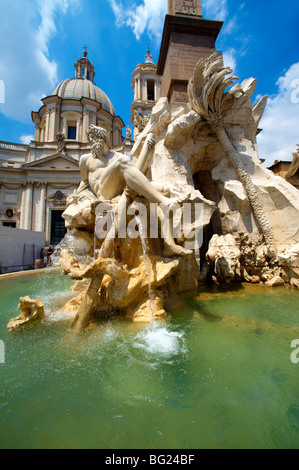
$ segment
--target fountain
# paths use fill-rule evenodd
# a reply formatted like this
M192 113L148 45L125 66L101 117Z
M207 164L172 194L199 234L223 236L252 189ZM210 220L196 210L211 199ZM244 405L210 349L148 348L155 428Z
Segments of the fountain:
M198 62L188 90L190 102L185 106L171 106L166 98L159 99L145 127L140 132L129 157L111 150L106 130L92 125L88 131L92 152L80 160L82 180L77 192L69 200L64 216L67 228L60 255L61 272L46 271L43 277L32 273L32 283L26 276L12 281L2 278L1 317L9 329L0 324L0 336L5 346L5 364L0 364L2 391L0 430L2 448L107 448L146 449L249 448L298 448L299 425L297 353L299 277L298 189L265 168L258 156L255 139L267 98L255 104L250 101L256 85L254 78L233 86L232 70L222 66L217 54ZM19 297L21 314L10 321L11 312Z
M265 168L257 155L255 139L267 99L263 98L254 105L250 99L256 87L256 80L250 79L233 86L232 70L223 66L218 54L199 61L188 87L189 103L185 106L169 105L167 98L161 98L154 108L146 126L138 136L130 156L111 151L107 130L93 125L89 127L88 136L91 146L91 154L84 155L80 161L82 181L76 194L69 198L68 206L63 215L68 232L63 243L65 249L61 251L60 265L64 274L77 281L78 298L72 301L72 306L76 311L72 329L81 330L98 320L121 316L136 321L149 321L166 317L169 300L183 293L196 291L200 282L210 279L219 285L227 285L236 280L276 286L287 284L299 287L299 242L298 217L299 213L298 190ZM204 248L202 241L206 233L211 233Z

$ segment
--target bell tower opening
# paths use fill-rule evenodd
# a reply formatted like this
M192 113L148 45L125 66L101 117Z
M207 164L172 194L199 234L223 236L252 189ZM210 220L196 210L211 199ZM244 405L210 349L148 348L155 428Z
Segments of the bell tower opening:
M147 100L151 101L155 101L155 84L154 80L147 80Z

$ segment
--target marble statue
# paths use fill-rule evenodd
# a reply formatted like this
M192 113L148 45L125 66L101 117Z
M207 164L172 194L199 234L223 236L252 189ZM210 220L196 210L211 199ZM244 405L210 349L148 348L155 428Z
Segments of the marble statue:
M129 126L128 126L126 130L126 139L130 140L132 135L132 132Z
M218 55L214 55L199 61L188 87L189 102L186 106L170 105L167 98L160 98L154 108L145 127L138 135L129 156L111 151L106 130L91 126L88 135L92 149L91 154L83 156L80 162L82 182L64 215L69 230L74 236L66 251L62 254L61 265L65 273L85 286L79 297L74 328L83 329L97 316L108 316L111 311L128 317L137 322L166 316L165 306L169 297L195 289L203 279L211 279L219 285L226 285L234 281L261 282L271 286L299 283L298 257L291 250L299 244L299 202L296 189L264 167L257 154L256 141L257 129L267 101L266 96L254 105L250 100L257 83L252 78L233 86L235 78L229 68L223 67ZM127 224L131 224L133 216L126 213L129 203L138 206L141 202L148 207L151 203L170 206L179 200L187 202L192 206L192 216L183 237L170 235L169 240L162 240L160 231L157 239L128 237L97 240L94 251L94 232L99 201L105 201L124 209ZM87 242L86 259L78 257L72 248L83 233L90 233L90 245ZM188 246L189 234L211 233L210 237L202 235L202 244ZM199 205L202 209L200 218L193 208ZM163 227L163 214L159 222ZM86 291L86 278L90 283ZM150 226L150 220L146 220L145 225ZM183 219L181 211L177 217Z
M148 219L150 208L145 221L146 227L138 227L139 237L137 241L129 236L119 237L119 221L124 217L127 225L132 223L132 214L128 212L128 206L139 208L140 204L148 208L152 204L156 204L161 233L166 220L164 210L171 211L172 207L180 208L184 202L188 201L189 194L172 193L170 188L165 184L150 180L145 174L149 172L155 144L154 136L151 132L146 136L139 154L135 161L131 157L111 150L108 135L105 129L90 125L88 136L91 146L91 153L83 156L80 161L82 181L75 195L69 199L69 205L63 215L69 232L73 235L66 244L66 248L61 255L60 264L65 274L77 280L90 279L90 284L80 304L74 323L74 328L81 329L87 326L95 314L104 316L112 310L133 317L135 321L146 318L165 316L164 304L168 291L173 289L174 278L170 280L171 274L179 277L180 289L186 290L185 285L196 285L197 267L193 251L183 247L184 241L177 242L174 238L172 223L167 237L159 237L145 240L142 234L151 223ZM102 220L104 214L99 214L99 207L106 203L112 210L117 227L113 238L107 233L105 237L98 236L98 222ZM86 245L85 260L73 254L79 244L82 248L83 232L85 239L90 234L90 243ZM195 271L189 277L185 276L186 269ZM107 276L112 280L107 285ZM163 291L162 285L167 285ZM144 248L147 242L148 249Z
M148 202L160 204L163 208L182 203L186 198L170 198L168 185L161 185L156 182L149 181L145 174L148 169L155 143L153 134L149 135L145 142L142 154L135 165L131 158L118 152L111 151L109 139L107 131L103 128L91 125L88 130L88 138L91 145L91 153L82 156L80 163L82 181L77 191L77 195L69 199L69 207L63 215L69 227L79 227L94 224L94 209L99 202L110 201L123 194L122 210L126 211L127 205L127 198L128 194L143 196ZM178 255L186 251L182 248L175 244L171 232L168 237L164 239L165 251L169 255ZM159 211L159 216L163 219L163 211Z
M217 53L199 61L188 87L189 103L182 105L169 104L167 97L160 98L137 136L129 155L113 151L110 146L107 130L92 125L87 132L92 152L83 156L80 161L82 181L76 194L70 197L64 215L67 231L60 260L62 271L76 281L76 297L68 305L74 312L73 330L82 330L97 321L119 315L135 321L148 321L165 317L171 303L179 294L196 290L200 282L210 279L218 285L227 285L234 281L262 283L272 287L288 284L299 288L299 190L264 167L257 152L256 135L267 101L266 96L257 103L252 103L251 99L256 87L256 80L250 78L239 84L232 85L237 78L231 75L232 70L224 66ZM157 225L153 236L152 207L157 207ZM124 237L122 233L123 222L126 229ZM171 227L165 236L167 223Z
M212 277L215 283L220 284L230 284L232 281L241 280L241 267L240 263L241 253L240 249L232 234L227 234L223 236L214 235L209 244L209 249L206 255L206 259L211 266L213 271L213 275Z
M133 114L133 123L135 134L135 136L137 136L143 131L145 127L148 122L149 118L147 115L143 116L140 114L135 110Z

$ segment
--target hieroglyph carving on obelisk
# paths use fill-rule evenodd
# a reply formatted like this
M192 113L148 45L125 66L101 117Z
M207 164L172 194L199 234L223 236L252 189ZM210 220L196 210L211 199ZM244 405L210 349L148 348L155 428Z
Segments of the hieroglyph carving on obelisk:
M200 0L168 0L168 13L172 15L179 14L193 15L198 16L202 16L202 1Z

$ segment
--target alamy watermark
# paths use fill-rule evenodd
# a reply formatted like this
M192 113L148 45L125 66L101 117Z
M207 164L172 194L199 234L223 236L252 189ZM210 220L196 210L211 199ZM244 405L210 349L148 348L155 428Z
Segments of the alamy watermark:
M294 104L298 104L299 102L299 78L297 79L292 80L291 84L291 88L295 88L294 89L291 94L291 102Z
M299 339L296 339L291 342L291 348L295 350L291 353L291 362L294 364L298 364L299 362Z
M169 205L154 203L147 205L138 202L134 202L128 206L123 207L120 199L118 206L114 207L109 203L102 203L97 206L96 211L96 215L95 234L98 239L113 238L124 238L129 237L133 240L139 236L144 239L148 238L153 239L161 238L164 239L176 239L182 241L185 249L197 251L202 246L203 238L203 203L185 203L181 204L174 202ZM128 215L130 219L128 223Z
M0 364L4 364L5 362L5 345L3 341L1 339L0 342Z
M1 104L5 103L5 86L4 81L0 79L0 104L3 103Z

